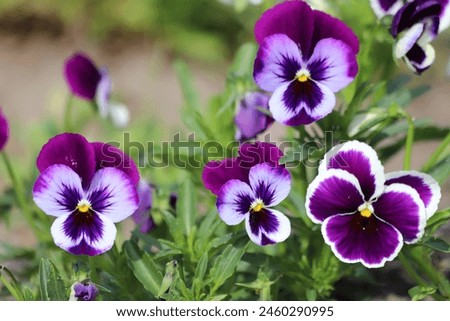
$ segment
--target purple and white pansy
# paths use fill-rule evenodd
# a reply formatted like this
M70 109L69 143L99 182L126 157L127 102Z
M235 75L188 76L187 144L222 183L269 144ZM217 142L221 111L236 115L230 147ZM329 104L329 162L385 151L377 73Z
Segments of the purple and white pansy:
M403 0L370 0L370 3L373 10L378 19L381 19L386 16L391 15L395 15L395 13L404 5Z
M264 90L273 93L269 101L269 107L274 119L284 124L294 126L310 123L321 119L332 112L336 102L335 93L341 90L352 82L358 71L356 56L359 50L359 42L353 31L341 21L320 11L312 10L307 3L299 0L283 2L266 11L255 25L255 37L260 46L254 65L254 78L259 87Z
M427 218L433 215L437 208L441 196L439 185L431 176L413 171L403 171L384 175L384 169L374 150L366 144L356 141L352 141L337 146L327 153L319 168L319 174L307 189L306 210L311 220L322 225L322 233L326 243L330 245L335 255L342 261L348 263L360 262L365 266L371 268L384 266L385 262L393 260L398 254L404 243L410 244L418 241L423 234Z
M228 225L236 225L245 220L245 224L246 230L251 240L255 243L262 246L276 243L284 241L290 235L291 227L289 219L282 213L270 207L277 205L287 197L290 191L291 185L291 178L289 173L285 168L279 167L273 167L265 163L253 166L249 172L249 183L236 179L229 180L220 190L216 203L220 218Z

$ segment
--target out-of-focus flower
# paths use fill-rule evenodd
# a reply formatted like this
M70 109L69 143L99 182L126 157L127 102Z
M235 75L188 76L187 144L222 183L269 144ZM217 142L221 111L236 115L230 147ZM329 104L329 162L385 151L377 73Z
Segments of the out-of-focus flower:
M245 220L245 224L247 232L251 240L255 243L262 246L281 242L287 239L291 231L291 227L289 219L282 213L269 207L277 205L287 197L290 191L291 185L291 178L289 173L285 168L279 167L273 167L265 163L256 165L249 170L249 184L237 179L229 180L220 190L216 203L220 218L228 225L236 225Z
M403 5L403 0L370 0L370 3L373 10L378 19L382 19L384 17L388 15L395 15L395 14Z
M218 195L221 188L227 181L234 179L249 183L249 173L251 168L257 164L266 163L271 166L276 167L283 167L277 163L283 155L282 151L275 145L263 142L256 142L254 143L243 143L239 149L239 156L235 158L229 158L219 161L212 161L208 162L203 170L202 178L205 188L209 189L213 194Z
M304 1L286 1L266 11L255 25L255 37L260 45L254 65L254 79L261 89L273 93L269 101L269 107L275 120L288 125L294 126L311 123L320 119L331 113L335 105L335 94L352 82L358 71L356 56L359 50L359 42L353 31L341 21L320 11L312 10Z
M81 283L82 282L78 282L74 284L73 284L71 293L69 301L94 301L98 293L98 290L94 283L89 282Z
M309 217L316 223L322 224L322 233L326 243L330 245L335 255L342 261L348 263L360 262L367 267L371 268L384 266L385 262L393 260L398 254L404 243L410 244L416 242L423 236L426 220L436 211L440 196L440 188L436 181L428 175L411 171L392 173L385 177L383 168L374 150L366 144L356 141L352 141L337 146L327 153L319 168L319 174L307 189L306 210Z
M1 152L4 148L9 138L9 126L8 121L6 117L3 113L2 109L0 107L0 150Z
M139 198L139 205L136 211L132 215L133 220L139 227L141 233L148 233L155 228L155 224L150 212L152 207L152 188L145 180L141 179L138 184L137 189L138 194Z
M173 192L172 192L169 197L169 206L174 210L176 210L176 206L178 198L178 197L177 193Z
M247 93L239 102L238 107L238 111L234 120L237 127L236 136L236 140L243 141L255 138L261 133L265 131L273 122L273 119L258 109L268 109L269 96L262 93L254 92L252 93Z

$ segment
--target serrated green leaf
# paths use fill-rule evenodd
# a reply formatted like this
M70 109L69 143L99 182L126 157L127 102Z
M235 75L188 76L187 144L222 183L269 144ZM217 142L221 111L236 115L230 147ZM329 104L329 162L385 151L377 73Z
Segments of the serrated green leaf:
M153 260L148 254L141 251L138 246L134 242L130 241L126 241L123 246L127 259L127 263L135 276L143 286L147 290L157 298L163 278L162 273L158 269L155 264Z
M432 286L416 286L412 288L408 291L408 293L414 302L415 301L421 300L428 296L433 294L436 292L437 288Z
M182 183L178 196L176 211L177 215L177 219L182 223L184 233L186 236L190 235L193 227L194 226L197 213L195 189L192 182L192 179L186 178Z
M422 241L420 244L430 248L437 251L446 253L450 253L450 244L446 242L446 241L436 237L431 237Z
M50 260L46 259L41 259L39 267L39 276L40 286L41 300L46 301L67 301L68 297L64 283L58 271L54 265Z
M184 235L184 230L180 220L178 220L168 211L163 210L161 213L167 225L169 232L171 235L176 244L182 249L185 247L186 241ZM177 204L177 207L181 206Z
M200 299L200 292L202 288L203 284L203 282L206 272L208 264L208 254L206 251L201 257L197 265L194 277L193 288L192 290L194 294L197 299Z

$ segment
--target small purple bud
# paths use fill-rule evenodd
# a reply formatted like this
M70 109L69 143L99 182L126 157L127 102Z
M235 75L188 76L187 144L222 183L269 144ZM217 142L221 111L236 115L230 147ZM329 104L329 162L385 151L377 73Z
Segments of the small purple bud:
M145 180L141 179L137 186L137 190L139 197L139 206L137 210L133 213L132 217L134 221L140 228L140 233L148 233L156 226L152 218L150 213L152 206L152 188Z
M89 282L83 283L78 282L73 285L73 300L82 301L94 301L98 293L98 289L97 288L94 284Z
M4 148L8 140L9 136L9 128L8 121L4 114L3 113L1 107L0 110L0 150L1 152Z
M92 100L95 98L98 85L101 79L101 74L99 70L88 56L81 52L77 52L66 60L64 64L64 75L70 90L74 95L87 100Z
M172 192L169 197L169 203L170 207L174 210L176 210L176 206L178 195L177 197L177 193L173 192Z

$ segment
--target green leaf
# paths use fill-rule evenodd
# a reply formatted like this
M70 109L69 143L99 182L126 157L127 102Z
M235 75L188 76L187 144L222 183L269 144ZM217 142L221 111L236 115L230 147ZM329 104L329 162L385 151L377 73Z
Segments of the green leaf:
M241 45L237 51L235 55L234 59L230 67L230 72L237 76L241 76L250 75L253 73L253 63L255 59L258 47L253 43L246 43Z
M169 262L166 265L166 269L164 277L161 283L161 284L157 297L161 297L172 285L175 279L178 272L177 269L177 262L178 261L174 260Z
M64 283L59 273L54 264L50 260L46 259L41 259L39 267L39 276L40 286L41 300L46 301L67 301L68 297Z
M180 220L183 227L184 233L187 237L190 234L195 223L196 216L197 214L195 189L191 180L190 177L183 180L178 196L176 211L177 215L177 219Z
M430 248L437 251L446 253L450 253L450 244L446 242L446 241L439 238L434 237L430 237L422 241L420 244Z
M203 282L206 272L208 264L208 254L206 251L201 257L197 265L194 277L193 286L193 292L196 298L200 300L200 292L202 288L203 284Z
M193 81L191 73L188 66L185 62L181 60L177 60L173 65L173 67L178 77L179 84L183 94L186 106L190 109L196 109L200 106L198 94L197 90L193 86Z
M180 220L175 219L175 218L169 211L163 210L162 209L161 213L167 225L169 232L177 245L182 249L185 247L186 242L185 240L183 227L180 221ZM177 208L181 206L182 205L177 205Z
M450 208L449 208L442 210L435 213L432 217L428 219L427 224L427 230L430 234L434 234L435 231L440 227L450 221Z
M128 264L131 269L133 273L143 286L147 290L151 293L156 297L158 296L163 278L162 274L157 268L152 258L148 254L141 251L137 245L137 244L131 241L126 241L123 246L127 259Z
M408 293L413 301L418 301L423 299L428 296L433 294L436 292L437 288L432 286L417 286L412 288L408 291Z

